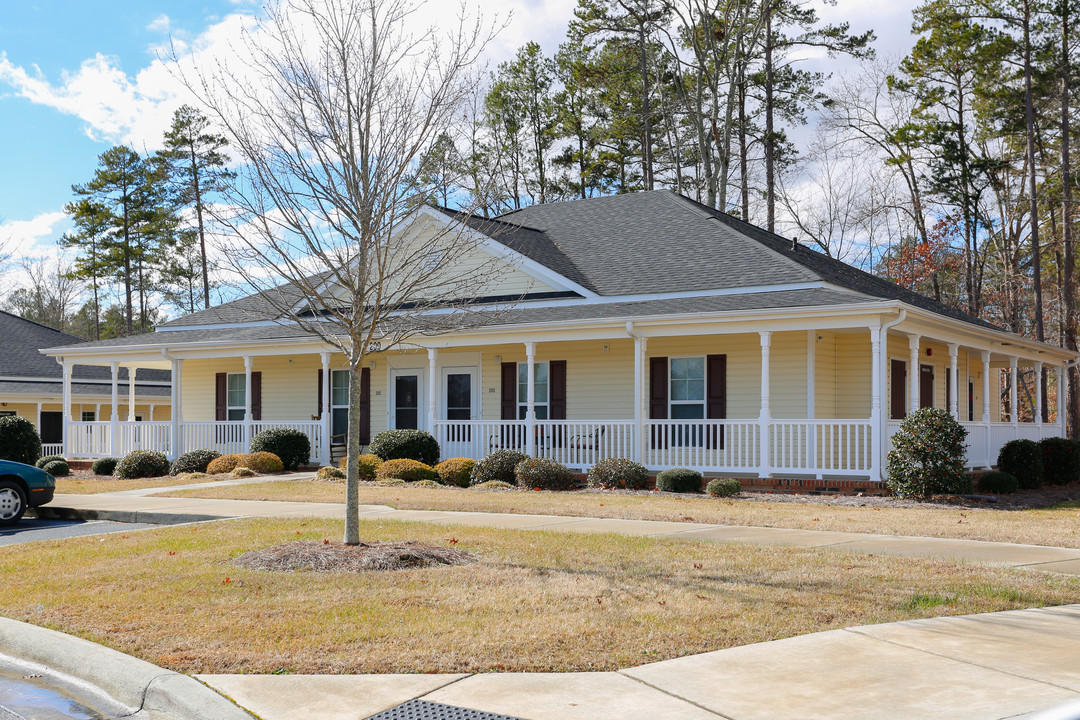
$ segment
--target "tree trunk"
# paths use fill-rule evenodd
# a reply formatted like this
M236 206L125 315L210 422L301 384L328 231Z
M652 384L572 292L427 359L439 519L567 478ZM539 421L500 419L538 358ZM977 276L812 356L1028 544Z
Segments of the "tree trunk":
M642 17L638 19L639 31L640 55L640 69L642 76L643 91L642 106L643 132L644 132L642 153L643 165L643 178L646 190L653 190L653 165L651 115L650 100L650 87L647 62L646 29L646 18Z
M360 541L358 512L359 468L357 459L360 455L360 408L363 353L350 364L349 411L347 437L347 450L346 491L346 517L344 541L346 545L358 545Z
M1063 183L1062 208L1062 230L1064 261L1064 342L1066 349L1077 351L1077 324L1075 270L1075 258L1072 234L1073 215L1072 196L1072 180L1070 158L1070 101L1071 63L1069 51L1070 33L1070 13L1069 0L1062 0L1061 35L1062 68L1061 109L1061 160ZM1070 372L1066 417L1074 420L1071 429L1066 429L1070 437L1077 438L1078 434L1075 419L1080 411L1080 389L1075 370Z
M208 268L205 237L203 210L201 199L201 190L197 166L197 160L194 143L190 145L192 183L194 192L200 244L200 252L203 290L204 294L204 308L208 310L211 306L208 276Z
M764 0L765 23L765 138L764 145L766 180L767 228L770 232L775 232L775 148L773 106L773 69L772 0Z

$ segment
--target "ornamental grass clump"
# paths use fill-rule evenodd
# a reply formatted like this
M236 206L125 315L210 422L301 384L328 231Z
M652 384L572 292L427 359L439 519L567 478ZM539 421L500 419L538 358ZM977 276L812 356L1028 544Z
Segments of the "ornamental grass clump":
M970 491L970 479L964 471L967 430L944 409L922 408L906 416L892 439L893 449L888 453L886 471L886 484L893 492L903 497L924 498L941 494L961 494Z
M375 479L379 465L383 462L383 459L377 455L368 453L358 456L357 460L359 479L362 481L371 481ZM348 458L344 457L339 462L340 469L347 471L348 465Z
M298 430L283 428L273 428L258 433L251 440L249 451L253 453L265 452L275 454L280 460L284 469L291 471L297 470L299 466L307 464L310 460L311 446L310 441L304 433Z
M472 473L471 484L475 485L492 481L500 481L512 484L516 484L515 469L519 463L529 458L526 454L515 450L501 449L493 451L484 457L475 467Z
M461 487L469 487L472 473L476 465L475 461L469 458L451 458L441 462L434 468L438 474L441 484Z
M0 459L32 465L41 457L41 444L40 437L34 426L29 420L16 416L0 417Z
M175 460L170 469L170 475L174 475L196 473L206 473L210 463L221 456L219 452L207 449L201 449L185 453Z
M369 447L369 451L385 460L402 459L411 459L429 466L433 465L439 461L440 453L439 445L433 436L426 431L411 429L392 429L377 433L372 440Z
M645 466L625 458L610 458L597 462L588 472L588 485L595 488L612 489L644 489L648 486L649 472Z
M344 471L335 467L326 466L320 468L317 472L316 479L323 481L328 481L332 482L337 481L344 480L346 476Z
M1013 476L1018 482L1021 489L1037 489L1043 485L1043 451L1038 442L1025 439L1017 439L1008 442L1003 445L999 452L997 463L999 470Z
M259 451L244 455L242 460L240 466L248 468L259 474L270 473L283 471L284 467L283 461L274 453L263 451Z
M438 474L431 466L412 459L404 458L388 460L379 465L376 475L376 480L398 479L407 482L415 482L425 480L430 480L434 481L438 479Z
M169 462L164 454L156 451L139 450L129 453L116 465L114 476L124 479L131 479L161 477L168 475L170 468Z
M1080 442L1063 438L1046 438L1039 442L1042 450L1043 470L1044 481L1048 484L1055 485L1062 485L1071 483L1080 479Z
M521 487L534 490L569 490L575 487L577 482L571 470L567 467L550 458L527 458L519 463L515 469L516 482Z
M663 471L657 475L656 488L659 491L679 493L700 493L702 488L702 474L695 470L684 468L674 468Z
M230 473L237 467L241 465L244 458L244 454L228 454L219 457L211 461L208 465L206 470L207 474L214 475Z

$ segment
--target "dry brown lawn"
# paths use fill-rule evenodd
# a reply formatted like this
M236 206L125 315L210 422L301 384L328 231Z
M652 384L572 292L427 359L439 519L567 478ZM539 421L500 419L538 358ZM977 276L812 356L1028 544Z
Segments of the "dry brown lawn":
M758 498L727 499L659 493L572 492L482 491L447 487L427 488L405 486L385 487L363 484L359 493L359 503L388 505L398 509L502 512L678 521L736 525L969 539L1080 548L1080 501L1041 509L1003 509L988 505L981 507L891 504L873 498L867 506L825 505L812 502L772 502ZM343 484L301 481L283 481L270 483L168 492L172 496L324 502L344 502Z
M130 479L122 479L109 476L99 476L87 474L56 478L56 492L68 494L94 494L132 490L156 487L168 487L180 485L185 485L222 479L229 479L228 475L216 476L210 476L200 479L192 479L177 477L169 477Z
M448 567L350 573L277 573L239 568L228 561L244 552L296 540L338 539L342 532L341 522L304 519L251 519L38 543L31 554L21 547L0 548L0 571L6 581L0 604L2 614L87 638L178 671L193 673L363 673L608 670L727 647L867 623L1080 602L1080 579L1053 574L856 554L599 535L587 536L366 521L360 527L365 540L411 540L454 546L479 558L477 563Z

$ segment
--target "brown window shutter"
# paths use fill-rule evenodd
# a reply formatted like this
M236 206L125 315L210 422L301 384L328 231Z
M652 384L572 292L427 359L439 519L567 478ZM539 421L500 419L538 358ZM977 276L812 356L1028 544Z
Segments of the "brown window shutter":
M370 381L371 377L370 368L361 368L361 375L359 409L359 441L361 445L366 445L370 443L371 400Z
M726 419L726 355L708 355L706 361L706 419ZM724 445L724 427L710 428L707 432L707 447L723 449Z
M905 383L907 371L905 361L895 359L891 361L891 388L890 419L903 419L906 415L906 402Z
M549 361L549 418L555 420L565 420L567 416L567 402L566 379L567 364L565 360Z
M504 362L501 366L501 420L517 420L517 363L511 362Z
M322 419L323 403L323 370L319 368L318 372L317 391L317 410L315 415L318 419Z
M650 375L649 381L650 419L667 419L668 415L668 357L654 357L649 359Z
M262 400L261 377L261 372L251 372L251 390L252 396L251 400L252 418L255 422L261 420L261 404Z
M218 422L227 420L227 373L217 373L215 385L215 418Z

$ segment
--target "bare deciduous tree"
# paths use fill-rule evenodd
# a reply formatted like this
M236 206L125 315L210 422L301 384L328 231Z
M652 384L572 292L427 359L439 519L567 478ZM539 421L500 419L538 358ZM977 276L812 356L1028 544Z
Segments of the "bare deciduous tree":
M273 308L277 321L298 327L346 356L351 378L349 405L346 544L359 544L358 471L362 368L370 352L416 343L417 337L472 327L491 319L490 307L475 303L496 280L506 262L481 248L487 242L470 210L447 214L420 206L421 157L454 125L475 91L475 63L493 32L480 21L461 20L454 29L410 32L420 8L413 0L288 0L269 9L267 20L241 38L239 57L203 74L180 73L230 138L230 146L242 163L216 214L236 244L226 255L236 272Z

